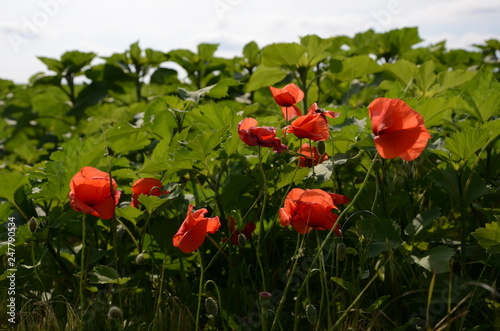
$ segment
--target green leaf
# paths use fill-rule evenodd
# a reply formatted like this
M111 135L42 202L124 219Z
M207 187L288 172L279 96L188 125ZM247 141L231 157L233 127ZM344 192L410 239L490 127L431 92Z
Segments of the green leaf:
M411 84L416 78L419 71L418 67L415 64L404 59L401 59L394 63L386 63L381 67L391 74L402 82L405 88Z
M130 280L130 277L121 277L116 270L107 266L102 265L94 267L90 274L91 274L90 283L105 284L116 284L120 285L124 284Z
M432 272L442 273L450 271L450 260L454 254L454 252L451 248L444 246L439 246L430 250L425 256L419 257L412 255L411 257L414 263L419 265L429 271Z
M451 123L452 119L451 118L452 113L461 97L456 96L452 98L443 98L445 97L437 98L421 98L418 100L418 104L414 104L410 99L408 103L411 107L419 112L424 118L424 123L427 128L434 126L442 125L446 123L446 122Z
M493 116L498 116L500 113L500 84L491 72L481 71L465 85L465 91L461 94L470 107L470 113L482 122L486 122Z
M302 56L308 49L304 46L296 43L276 43L265 47L262 51L262 64L267 67L288 66L292 67L296 66L298 62Z
M424 211L419 214L407 225L405 229L405 233L411 237L413 237L423 230L431 226L432 226L434 220L440 216L440 209L434 209L432 210Z
M277 67L273 67L259 66L255 72L251 75L248 83L245 88L246 92L250 92L261 88L271 86L279 82L285 78L287 74L282 69Z
M126 122L116 123L107 131L105 136L109 146L115 153L120 154L124 154L131 151L139 150L150 144L150 140L145 132L141 128L133 127L130 123Z
M211 97L216 99L221 98L228 96L228 91L229 87L234 86L240 85L240 83L234 79L230 78L223 78L209 91L208 91L207 95Z
M55 59L44 57L39 56L38 59L46 65L48 69L55 72L60 75L63 73L64 69L64 65L59 61Z
M500 253L500 222L493 222L491 223L486 223L484 228L480 228L476 229L476 231L471 233L472 236L478 240L479 245L485 249L486 249L488 253Z
M360 55L358 56L351 57L342 60L342 71L336 75L340 80L345 81L350 81L356 78L362 77L376 72L380 71L380 66L371 58L367 55Z
M335 283L339 285L346 290L347 290L348 293L352 295L355 294L356 290L356 288L354 284L343 279L338 277L331 277L331 280L335 282Z
M256 42L251 42L247 44L246 44L243 49L243 54L247 61L247 64L251 67L258 66L260 63L260 50Z
M95 53L86 53L78 51L68 51L63 54L61 58L61 63L63 64L65 71L63 74L67 74L70 73L76 75L81 74L83 68L89 65L96 55Z
M27 176L20 174L6 171L1 169L0 174L0 197L7 199L10 203L15 203L14 195L16 191L25 185L30 184Z
M365 218L357 221L356 225L359 232L369 240L370 244L370 248L368 254L369 257L373 257L377 256L382 252L386 251L390 248L393 249L401 244L401 232L399 224L391 220L384 218Z
M495 120L497 121L488 122L479 127L475 128L469 127L461 131L457 132L445 140L445 146L452 155L462 160L466 160L470 157L477 151L484 148L495 139L500 133L500 120Z
M430 60L420 65L415 83L424 93L429 90L436 80L436 74L434 73L435 67L435 63L431 60Z
M449 89L463 84L471 79L476 73L472 71L458 69L453 71L445 71L438 74L437 79L439 84L435 85L437 88L435 93L440 93L445 91Z
M144 214L143 213L140 209L130 206L126 206L128 207L121 208L117 208L116 211L116 215L124 218L131 222L135 225L137 223L137 219Z

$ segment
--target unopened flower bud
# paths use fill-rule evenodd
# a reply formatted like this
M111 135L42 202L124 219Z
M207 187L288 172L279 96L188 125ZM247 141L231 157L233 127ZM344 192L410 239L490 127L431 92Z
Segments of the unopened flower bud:
M37 220L33 217L30 218L32 219L30 219L28 224L29 230L33 233L35 232L38 226Z
M109 319L118 319L122 317L122 312L120 308L115 306L111 306L109 310L107 315Z
M318 141L317 144L317 149L319 154L322 155L326 153L326 146L325 141Z
M139 253L141 254L138 254L135 260L136 263L138 264L142 264L144 262L145 258L143 253Z
M205 301L205 307L208 313L212 315L213 316L217 316L218 312L218 306L217 302L214 298L210 297L207 297Z
M242 233L241 232L238 236L238 245L243 248L243 246L244 248L247 241L246 236Z
M309 304L309 305L306 306L306 316L310 324L312 325L316 324L317 318L317 311L314 305Z
M341 261L345 260L347 254L347 250L346 245L342 242L338 244L337 245L337 257L339 261Z

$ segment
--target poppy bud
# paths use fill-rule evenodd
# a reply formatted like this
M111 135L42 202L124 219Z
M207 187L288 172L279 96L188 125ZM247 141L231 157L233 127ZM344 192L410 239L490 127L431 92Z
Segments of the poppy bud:
M115 306L111 306L109 310L107 315L109 319L118 319L122 317L122 312L120 308Z
M316 307L310 304L306 306L306 316L310 324L313 325L316 323L317 319L317 312Z
M143 253L141 253L138 255L137 256L135 260L136 263L140 265L141 264L144 262L145 258Z
M37 220L33 217L31 217L31 219L29 221L28 225L30 232L34 233L36 230L38 226Z
M241 233L238 236L238 244L241 248L245 247L245 245L247 241L245 234Z
M218 312L218 306L217 301L213 298L211 297L207 297L205 301L205 307L208 313L214 316L217 316Z
M319 154L321 155L325 154L326 150L326 145L324 141L318 141L317 144L317 149Z
M342 242L337 245L337 257L339 261L341 261L345 260L347 252L346 251L346 245Z

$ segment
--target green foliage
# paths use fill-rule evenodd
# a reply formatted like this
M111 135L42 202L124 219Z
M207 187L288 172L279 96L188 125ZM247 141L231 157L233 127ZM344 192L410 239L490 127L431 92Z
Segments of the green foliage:
M178 49L167 52L141 48L139 41L93 65L98 54L67 51L58 59L39 57L49 72L34 75L26 86L0 79L0 135L2 163L0 174L0 249L5 267L13 260L16 276L17 329L191 330L261 329L265 330L430 329L492 329L498 326L499 227L500 111L498 40L487 40L475 50L446 50L445 42L419 47L418 28L411 27L380 33L371 30L348 37L302 36L297 43L277 43L260 47L253 41L244 46L241 56L228 59L217 56L218 44L200 44L195 50ZM432 137L422 154L412 162L382 159L376 152L367 106L377 97L400 98L421 115ZM338 118L327 118L330 136L320 147L329 158L314 167L298 167L299 147L305 143L317 144L284 132L286 124L268 86L282 87L292 82L304 91L304 99L297 106L303 115L314 101L322 109L339 113ZM302 236L279 222L287 195L293 188L318 189L347 196L352 203L331 210L337 216L342 237L316 229ZM85 165L108 172L116 180L121 196L114 215L109 221L74 210L69 200L70 180ZM218 216L222 227L208 237L196 252L184 254L171 241L185 217L189 205L207 209L207 217ZM275 154L271 148L245 145L239 137L238 124L246 117L254 117L261 126L271 126L288 150ZM138 178L159 178L163 187L158 195L139 194L137 207L131 207L132 185ZM0 299L7 299L10 271L1 269ZM201 303L209 297L219 308L205 313ZM28 222L33 217L38 227L31 233ZM15 225L15 240L10 237L11 223ZM170 66L181 66L187 77ZM85 83L77 83L76 76L85 76ZM111 317L111 308L122 313ZM6 317L5 304L0 313Z

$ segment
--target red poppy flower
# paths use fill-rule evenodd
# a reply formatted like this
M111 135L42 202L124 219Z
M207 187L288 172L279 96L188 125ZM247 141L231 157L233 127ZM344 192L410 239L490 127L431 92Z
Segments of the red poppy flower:
M243 230L235 230L235 221L233 217L229 216L230 232L232 233L231 240L232 245L237 245L238 243L238 238L239 234L243 234L247 240L251 239L253 231L256 229L256 224L252 222L247 223L244 228Z
M205 214L209 211L204 208L192 212L194 205L189 205L189 206L186 218L173 238L173 246L177 247L185 253L189 253L194 251L200 247L204 240L207 233L215 233L221 225L218 216L211 218L206 218Z
M254 146L273 147L275 152L280 153L287 149L286 145L282 144L280 138L276 138L276 132L275 128L263 126L264 127L257 127L258 121L252 118L246 118L238 124L238 133L241 140L250 146Z
M335 118L339 114L332 111L324 111L318 108L315 102L309 109L307 114L299 117L292 122L289 126L285 128L285 132L295 134L299 138L306 138L315 141L323 141L327 139L329 135L328 126L328 121L325 117Z
M282 106L283 115L286 121L301 115L300 109L295 105L299 102L304 98L304 94L302 90L294 84L292 82L281 89L279 89L271 86L269 87L275 101L278 105Z
M297 152L302 155L299 158L299 167L311 167L321 163L325 160L329 158L327 154L320 155L317 148L313 146L312 146L308 143L304 143L301 147Z
M132 200L130 205L133 207L138 207L139 203L138 199L140 194L149 195L160 196L163 194L169 194L169 191L162 191L161 189L163 185L161 181L157 179L153 178L143 178L134 182L132 186Z
M418 113L407 105L404 101L399 99L377 98L368 107L370 116L372 123L372 130L375 136L374 141L377 150L382 157L388 159L399 157L404 160L409 161L416 159L422 152L425 148L428 140L431 136L424 125L423 117Z
M290 191L285 200L284 207L279 210L280 225L285 226L291 225L293 229L302 234L309 232L313 228L321 230L331 230L336 223L338 216L331 211L337 208L336 204L345 204L349 203L349 199L339 194L328 193L319 189L304 190L299 188L295 188ZM341 236L340 225L338 223L334 230L337 235Z
M73 176L70 183L70 191L69 195L71 207L77 211L87 213L106 220L111 218L114 214L116 205L118 203L121 193L120 191L116 190L117 185L114 179L110 179L109 174L92 167L86 166L81 169L78 173ZM110 182L112 186L110 189Z

